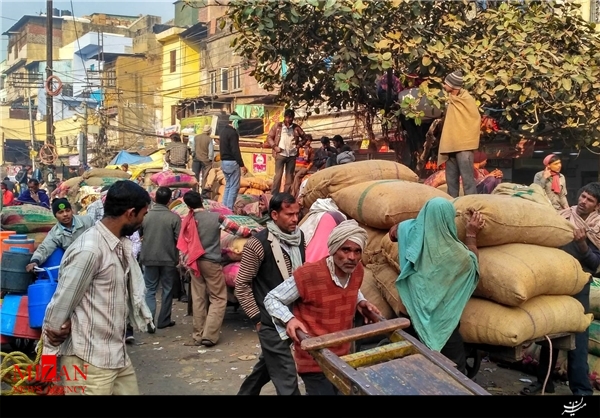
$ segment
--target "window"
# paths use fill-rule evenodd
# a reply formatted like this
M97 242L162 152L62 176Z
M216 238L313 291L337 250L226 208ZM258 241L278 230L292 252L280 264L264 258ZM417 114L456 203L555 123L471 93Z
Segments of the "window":
M114 70L110 70L106 72L106 78L107 86L111 87L115 87L116 85L116 71Z
M170 73L172 73L176 71L176 50L172 50L171 52L170 50Z
M237 66L232 69L232 90L240 90L241 88L241 73L240 66Z
M172 105L171 108L171 125L176 125L177 121L177 105Z
M210 73L210 95L216 95L217 91L217 79L216 72L214 71Z
M229 74L229 70L226 68L222 68L221 71L221 92L228 92L229 88L229 78L228 80Z

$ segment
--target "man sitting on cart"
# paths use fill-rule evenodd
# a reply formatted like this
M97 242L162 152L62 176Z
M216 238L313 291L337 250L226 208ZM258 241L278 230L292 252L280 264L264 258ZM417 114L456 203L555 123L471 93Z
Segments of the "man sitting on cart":
M33 271L35 267L42 265L54 252L58 248L65 250L85 231L95 224L91 217L87 216L74 215L72 209L70 202L65 198L55 199L52 203L52 211L58 222L48 233L44 240L39 246L32 256L30 263L25 267L28 272Z
M264 300L265 308L273 318L280 337L284 340L291 338L294 342L293 352L298 373L305 385L307 395L336 395L340 392L326 377L318 364L309 353L301 349L297 331L300 330L312 337L352 329L356 310L364 316L367 323L372 322L372 313L380 315L379 310L365 299L360 290L363 279L364 269L361 263L361 256L367 240L367 233L353 219L341 223L333 229L328 242L329 256L313 263L306 263L295 271L292 276L267 294ZM346 343L330 350L338 356L349 355L351 344ZM287 306L293 304L292 312Z

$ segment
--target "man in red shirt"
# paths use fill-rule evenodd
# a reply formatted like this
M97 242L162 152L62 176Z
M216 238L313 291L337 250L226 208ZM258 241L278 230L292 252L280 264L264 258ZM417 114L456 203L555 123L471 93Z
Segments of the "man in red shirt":
M324 335L352 328L356 311L361 312L368 324L372 313L380 314L379 310L365 299L360 290L364 273L364 269L361 263L361 256L367 240L367 233L353 219L341 223L333 230L328 241L329 256L313 263L306 263L295 271L292 276L267 294L264 300L265 308L272 317L281 338L285 340L289 337L294 341L293 352L298 373L305 384L307 395L336 395L340 392L325 376L318 364L309 353L301 349L297 331L301 330L312 337ZM346 343L340 346L331 348L332 352L339 356L349 355L351 344ZM287 306L293 304L292 312Z
M5 206L10 206L14 204L14 195L12 191L8 190L8 185L4 182L1 183L2 197L2 205Z

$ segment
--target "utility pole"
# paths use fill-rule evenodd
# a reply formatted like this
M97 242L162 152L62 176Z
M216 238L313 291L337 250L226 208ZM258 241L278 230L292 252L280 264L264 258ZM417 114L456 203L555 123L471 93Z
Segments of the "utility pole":
M84 101L83 104L84 111L82 127L82 140L80 144L79 157L80 162L85 168L87 165L87 160L88 138L88 106L86 101Z
M47 12L46 35L46 75L47 79L46 83L49 83L49 79L53 74L52 70L53 62L53 0L47 0ZM53 97L47 91L46 96L46 111L47 115L46 124L46 143L54 145L53 105Z
M31 147L32 151L35 151L35 129L33 117L32 113L31 98L31 90L29 86L27 90L28 92L28 103L29 117L30 127ZM35 158L31 158L32 166L32 170L35 170Z

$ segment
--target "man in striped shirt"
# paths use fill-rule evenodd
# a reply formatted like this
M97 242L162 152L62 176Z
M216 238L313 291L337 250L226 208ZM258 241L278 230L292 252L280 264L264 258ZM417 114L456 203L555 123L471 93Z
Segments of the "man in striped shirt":
M107 192L103 219L85 232L68 248L62 260L57 289L47 309L43 325L44 345L44 354L54 354L60 357L60 370L73 371L75 366L82 370L87 370L87 379L83 381L69 381L63 376L63 386L85 385L85 394L108 395L135 395L139 393L135 372L126 351L125 338L128 318L141 330L139 313L144 317L141 322L153 326L150 312L143 299L144 284L140 269L132 254L132 243L127 237L139 229L151 201L147 192L140 186L130 181L118 181ZM65 394L82 394L74 391L65 390Z
M238 395L260 395L261 388L271 380L274 385L278 395L300 395L296 369L289 342L281 339L269 314L264 305L264 298L269 292L291 276L293 272L305 262L305 243L303 234L297 226L298 222L299 206L294 197L287 192L274 195L269 204L269 212L271 219L267 224L267 228L258 233L245 244L239 271L236 281L235 294L244 311L250 318L256 327L262 351L258 362L239 390Z

